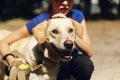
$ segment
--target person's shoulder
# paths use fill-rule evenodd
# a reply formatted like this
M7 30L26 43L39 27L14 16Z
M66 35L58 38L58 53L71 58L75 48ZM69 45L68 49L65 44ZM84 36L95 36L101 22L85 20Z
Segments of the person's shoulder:
M43 17L48 18L49 16L50 15L46 12L44 12L40 13L37 17Z
M75 14L83 14L83 12L81 10L73 9L70 11Z
M72 9L70 13L70 17L75 20L81 23L84 18L85 18L83 12L81 10L73 9Z
M49 14L47 12L43 12L41 13L37 16L32 19L31 21L37 23L35 24L40 23L42 22L42 21L50 19L49 18Z

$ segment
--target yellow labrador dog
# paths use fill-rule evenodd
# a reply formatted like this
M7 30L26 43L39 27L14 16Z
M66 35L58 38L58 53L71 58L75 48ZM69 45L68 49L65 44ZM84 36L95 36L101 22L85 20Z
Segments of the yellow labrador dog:
M15 50L16 49L24 55L31 68L31 70L29 80L56 80L57 73L60 65L59 64L61 60L70 60L72 58L71 55L75 47L74 40L76 36L76 34L81 38L82 38L82 34L83 30L82 26L78 23L69 18L54 18L39 24L34 28L33 29L33 36L20 40L14 43L10 46L11 51ZM42 66L39 66L39 62L40 64L42 60ZM1 34L1 32L3 33L5 31L0 31ZM5 35L4 33L3 35Z

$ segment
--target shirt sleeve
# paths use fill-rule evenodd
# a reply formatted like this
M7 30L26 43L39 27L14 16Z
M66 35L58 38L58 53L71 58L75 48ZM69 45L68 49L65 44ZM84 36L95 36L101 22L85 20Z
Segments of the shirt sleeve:
M71 17L71 18L79 22L80 24L82 21L85 17L83 13L82 12L82 11L76 9L72 9L71 13L70 11Z
M49 16L47 13L43 13L39 15L34 18L26 24L26 26L28 30L29 33L32 34L32 29L38 24L44 21L44 20L48 20Z

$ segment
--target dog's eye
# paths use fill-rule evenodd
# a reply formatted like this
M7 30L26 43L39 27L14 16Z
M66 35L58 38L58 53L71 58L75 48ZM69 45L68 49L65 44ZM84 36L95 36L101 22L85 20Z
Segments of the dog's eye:
M72 27L70 30L69 28L69 33L73 32L73 31Z
M52 30L52 33L56 34L60 33L56 30Z

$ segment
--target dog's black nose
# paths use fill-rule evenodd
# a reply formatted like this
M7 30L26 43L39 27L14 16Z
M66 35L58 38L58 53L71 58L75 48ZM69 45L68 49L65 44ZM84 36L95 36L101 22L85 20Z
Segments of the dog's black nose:
M71 40L67 40L64 42L64 46L68 49L72 49L73 45L73 42Z

